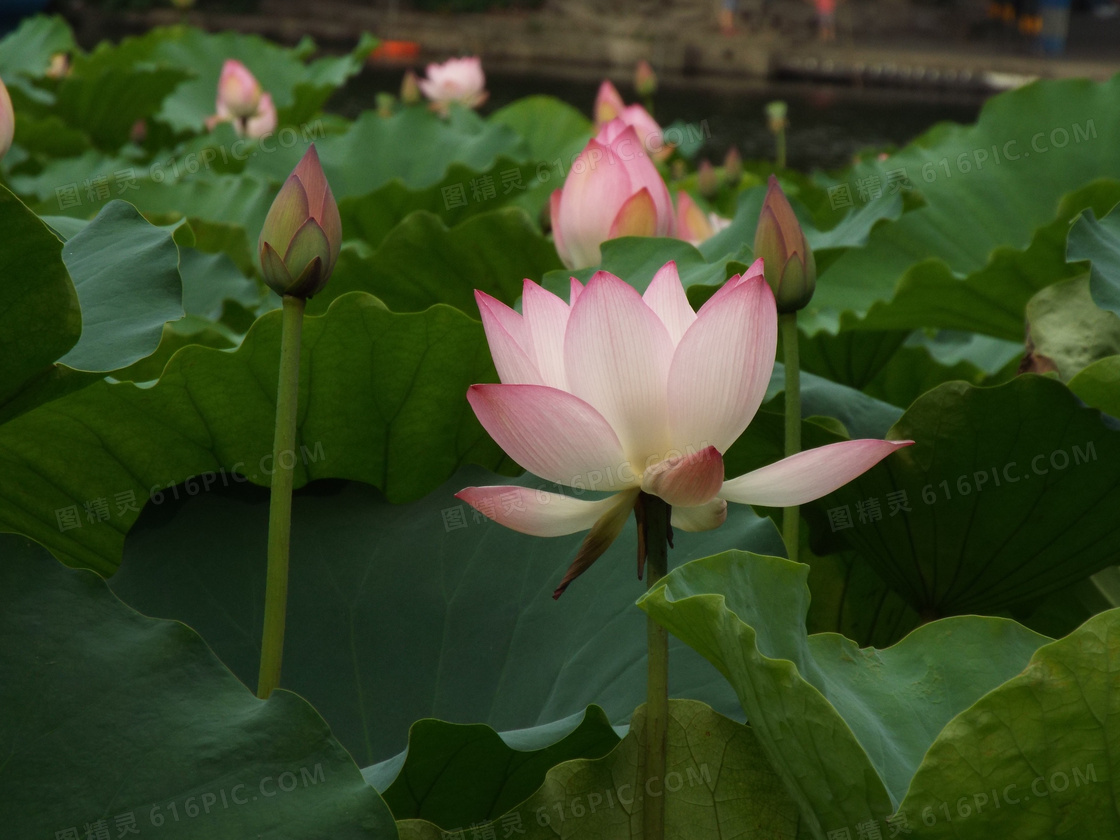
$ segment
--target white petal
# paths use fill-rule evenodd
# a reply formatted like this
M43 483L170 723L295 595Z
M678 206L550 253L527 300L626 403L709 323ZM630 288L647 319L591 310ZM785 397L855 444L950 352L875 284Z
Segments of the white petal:
M723 524L726 519L727 511L727 502L717 498L705 504L691 507L673 507L671 514L671 524L673 528L686 532L697 532L711 530Z
M721 453L714 447L708 447L700 452L667 459L644 471L641 487L644 492L659 497L674 507L679 506L691 507L703 504L713 499L723 485L724 467Z
M773 294L763 278L753 277L740 283L714 306L705 306L678 345L671 365L668 385L670 420L674 444L679 448L713 446L724 453L752 420L765 394L775 361L777 334L777 314Z
M567 378L565 373L563 356L564 336L570 311L568 306L562 299L529 280L525 280L522 301L523 318L543 384L567 391Z
M803 504L828 494L862 474L888 455L900 448L912 445L914 441L890 441L870 439L860 439L835 443L802 452L725 482L718 496L728 501L754 505L785 507Z
M533 536L546 537L562 536L590 529L605 515L611 512L622 497L631 494L619 494L597 501L579 500L560 494L516 486L486 486L482 487L468 487L456 494L458 498L493 520L513 530Z
M642 298L666 326L674 347L678 344L689 326L696 320L696 315L688 301L680 279L675 261L670 261L657 271Z
M545 384L536 363L529 335L521 315L491 296L476 290L475 295L491 354L501 382L505 384Z

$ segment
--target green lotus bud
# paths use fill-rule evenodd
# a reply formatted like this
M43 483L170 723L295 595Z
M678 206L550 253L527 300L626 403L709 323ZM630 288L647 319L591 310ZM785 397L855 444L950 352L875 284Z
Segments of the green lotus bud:
M742 178L743 174L743 165L741 156L736 147L732 146L727 153L723 165L725 178L730 187L734 187L738 185Z
M711 199L717 195L719 191L720 185L719 175L708 160L704 158L698 166L697 175L697 189L704 198Z
M415 72L410 69L405 72L403 77L399 96L401 103L409 106L421 103L423 98Z
M795 312L805 307L815 291L816 269L815 260L799 223L775 176L771 175L768 182L768 189L761 211L754 241L755 258L762 258L765 277L774 293L779 313Z
M787 114L788 111L786 102L778 100L768 103L765 108L768 123L768 127L771 132L776 134L788 127Z
M320 164L316 149L312 144L279 191L266 218L259 240L259 255L265 282L277 293L306 299L312 297L325 285L335 266L341 246L341 221L337 205Z

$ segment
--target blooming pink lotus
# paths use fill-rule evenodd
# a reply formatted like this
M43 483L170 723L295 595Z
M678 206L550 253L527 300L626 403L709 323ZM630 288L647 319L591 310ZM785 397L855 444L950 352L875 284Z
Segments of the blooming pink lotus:
M721 217L715 213L705 214L687 192L679 191L677 199L676 224L676 233L677 237L694 245L699 244L730 225L732 220Z
M263 93L256 112L244 121L244 136L254 139L258 139L270 134L276 130L278 123L277 112L270 93ZM238 121L235 125L240 125Z
M11 145L13 139L15 118L14 111L8 90L0 78L0 158L4 157Z
M216 109L219 115L226 113L236 119L244 119L252 116L257 112L262 95L261 85L245 65L233 59L227 59L224 64L219 78Z
M569 268L582 268L597 264L601 258L600 245L606 240L624 236L672 236L674 232L673 206L668 190L656 168L643 151L635 130L620 120L613 120L605 126L574 160L564 186L552 193L550 208L555 243L560 257Z
M673 261L660 268L644 295L608 271L597 272L585 287L572 278L570 304L526 279L520 314L480 291L475 295L501 384L473 384L466 397L486 431L516 462L543 479L576 489L610 491L611 495L595 502L517 486L468 487L456 496L507 528L535 536L558 536L590 529L577 557L553 597L557 596L615 540L642 493L658 496L672 507L671 525L684 531L706 531L724 523L727 501L783 508L814 500L845 484L909 441L853 440L808 450L725 482L722 456L752 420L766 392L776 354L777 311L758 260L745 275L732 277L697 313L690 307Z
M661 160L672 154L672 146L666 143L662 129L656 121L641 104L626 105L614 85L608 80L604 80L599 89L594 108L594 114L597 131L613 120L621 119L623 123L634 128L646 153L656 160Z
M418 81L421 92L430 100L437 111L445 112L451 103L455 102L471 108L481 105L488 97L485 87L485 78L479 57L453 58L441 64L428 64L426 78Z

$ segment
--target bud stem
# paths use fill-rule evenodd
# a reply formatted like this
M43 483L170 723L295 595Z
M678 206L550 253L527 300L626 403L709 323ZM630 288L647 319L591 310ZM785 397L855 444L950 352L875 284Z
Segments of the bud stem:
M779 128L775 135L776 147L776 169L781 170L786 169L786 137L785 126Z
M779 329L783 346L783 356L785 376L785 458L798 453L801 449L801 407L797 311L779 314ZM799 506L783 508L783 536L789 559L798 563L799 543Z
M648 670L647 676L645 780L664 779L667 760L668 696L668 632L651 617L647 618ZM669 506L659 497L643 494L645 529L647 592L667 573L669 521ZM665 840L665 796L647 796L643 800L643 840Z
M294 452L297 421L301 332L305 302L302 298L286 295L283 300L280 364L273 455L273 472L271 485L266 588L260 669L257 696L265 700L279 684L284 641L288 579L294 458L283 458L283 454Z

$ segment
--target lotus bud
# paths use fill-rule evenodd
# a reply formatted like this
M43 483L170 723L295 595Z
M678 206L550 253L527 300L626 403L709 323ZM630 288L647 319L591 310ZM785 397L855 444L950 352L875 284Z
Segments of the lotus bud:
M0 78L0 159L6 154L11 145L14 133L15 116L11 100L7 88Z
M244 135L253 139L258 139L270 134L276 130L278 123L277 112L270 93L263 93L260 99L258 111L244 122Z
M282 296L288 295L308 299L321 290L331 275L339 254L342 235L339 211L331 190L320 164L316 149L312 144L279 191L267 215L259 240L259 255L264 278L269 287Z
M774 101L767 104L765 108L769 130L776 135L788 127L787 114L788 110L787 105L784 101Z
M403 77L399 96L401 103L407 106L419 104L422 100L422 94L419 85L418 76L411 70L407 70Z
M634 83L635 89L639 96L646 98L650 97L655 94L658 86L658 80L654 71L649 62L643 59L636 65Z
M600 128L621 115L626 106L615 86L608 80L604 80L600 85L594 105L594 120L596 129Z
M240 119L252 117L257 111L262 97L261 86L251 72L242 63L229 58L223 65L218 85L217 108L218 114L227 113L232 117Z
M771 174L755 235L754 246L755 257L763 260L765 277L775 296L779 313L795 312L807 305L815 290L816 269L814 257L791 206L775 177Z
M742 159L736 147L732 146L728 151L724 160L724 176L729 186L736 187L742 179L743 171Z
M706 214L685 191L679 191L677 202L676 229L676 237L696 246L730 225L731 220L723 218L714 213Z
M699 164L697 172L697 187L700 193L704 198L711 199L715 197L719 191L719 177L715 170L709 161L705 159Z
M669 169L671 179L678 181L684 178L688 173L687 165L685 160L678 157L671 162Z

